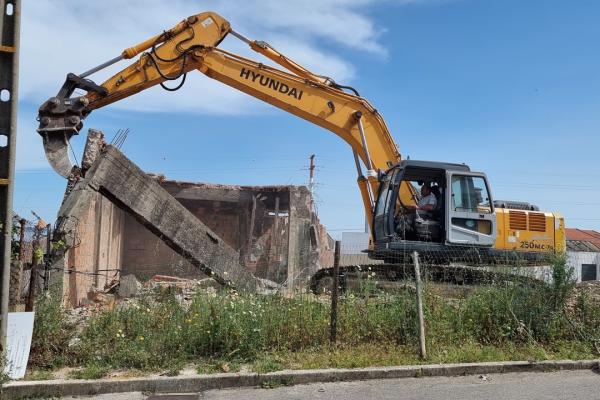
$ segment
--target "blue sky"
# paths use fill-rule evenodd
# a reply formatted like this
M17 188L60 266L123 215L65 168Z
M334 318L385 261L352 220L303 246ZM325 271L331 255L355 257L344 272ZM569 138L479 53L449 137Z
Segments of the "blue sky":
M15 203L15 211L30 219L32 209L51 222L55 218L66 182L48 169L35 127L36 107L58 90L67 72L80 72L119 54L121 50L171 26L188 15L210 9L221 12L237 30L252 38L264 40L312 69L355 87L381 111L404 157L464 163L489 175L495 198L528 201L566 216L568 226L600 230L600 134L600 52L600 3L595 1L513 0L391 0L251 1L239 2L142 0L91 2L37 0L23 5L18 152ZM132 130L122 150L148 172L162 173L172 179L232 184L307 184L309 154L316 154L316 192L321 220L336 237L343 230L362 229L364 219L351 152L347 145L331 133L235 91L197 73L180 92L170 93L158 88L94 112L84 124L103 130L110 140L120 127ZM221 47L247 55L251 54L235 38L227 38ZM121 63L114 70L93 77L98 83L127 64ZM73 139L75 153L80 156L83 137Z

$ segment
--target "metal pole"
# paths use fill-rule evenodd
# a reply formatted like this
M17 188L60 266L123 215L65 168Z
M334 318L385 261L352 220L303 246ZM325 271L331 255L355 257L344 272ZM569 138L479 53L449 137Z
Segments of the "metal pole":
M49 263L48 261L52 255L52 223L48 223L47 225L46 242L47 246L46 247L46 259L44 263L44 282L43 290L46 291L49 289Z
M34 255L34 261L31 268L30 273L29 291L25 307L25 312L30 312L34 310L35 301L36 295L37 282L38 268L38 260Z
M339 269L340 257L341 241L335 241L334 255L333 278L331 298L331 304L330 327L330 344L335 345L337 338L337 309L339 289Z
M315 167L314 162L315 154L313 154L308 158L310 159L309 174L309 190L311 195L310 204L311 211L315 212L314 211L314 171Z
M40 244L40 240L42 232L42 228L36 227L35 237L32 246L33 258L32 263L32 267L30 273L30 280L29 291L25 309L26 312L30 312L34 310L35 301L37 288L37 280L39 272L39 267L44 257L40 257L41 248Z
M416 287L418 316L419 334L420 356L424 361L427 357L426 351L425 334L425 326L423 310L422 297L421 277L420 273L419 258L418 252L414 251L412 255L414 264L415 276Z
M48 256L50 255L52 246L51 245L52 225L53 224L49 223L46 226L46 255Z
M18 89L18 76L19 38L21 7L21 0L0 0L0 6L2 14L0 21L0 80L0 198L0 229L2 234L0 241L0 355L4 354L7 334L7 323L9 304L9 289L11 262L12 219L14 180L14 172L16 149ZM8 10L12 11L9 16Z
M25 241L25 235L27 220L23 218L19 221L20 225L20 229L19 246L19 261L22 262L24 261L25 247L24 245Z

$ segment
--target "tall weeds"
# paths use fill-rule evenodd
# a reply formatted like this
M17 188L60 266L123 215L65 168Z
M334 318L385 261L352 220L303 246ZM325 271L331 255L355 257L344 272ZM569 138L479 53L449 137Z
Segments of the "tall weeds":
M91 317L84 326L77 329L69 323L64 310L52 298L44 297L37 304L35 330L30 364L34 367L51 368L67 365L78 366L93 366L95 371L110 368L132 368L144 370L169 369L186 363L209 359L236 361L252 361L272 352L293 352L322 349L329 345L330 308L328 299L305 295L294 297L242 295L229 291L214 293L199 291L189 305L182 305L172 292L141 299ZM485 346L525 345L534 344L547 345L572 340L592 347L600 337L600 307L582 297L569 310L566 303L573 295L573 282L569 268L563 258L557 258L553 265L555 275L551 284L505 283L481 287L459 302L450 303L445 299L430 292L426 293L426 313L427 335L430 346L450 348L473 343ZM369 291L341 296L338 313L338 341L340 346L378 345L382 346L415 345L417 341L415 294L409 289L394 294L374 293Z

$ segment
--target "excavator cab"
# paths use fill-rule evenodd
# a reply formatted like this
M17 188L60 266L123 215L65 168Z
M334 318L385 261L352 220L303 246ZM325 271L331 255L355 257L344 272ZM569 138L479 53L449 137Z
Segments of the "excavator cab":
M405 160L381 175L379 192L375 208L373 222L373 233L376 258L389 259L400 251L406 253L414 250L423 252L430 251L448 255L448 248L464 249L468 247L490 248L494 245L496 237L496 222L490 188L485 174L470 171L468 165L411 160ZM401 185L408 185L414 198L412 204L404 204L400 191Z

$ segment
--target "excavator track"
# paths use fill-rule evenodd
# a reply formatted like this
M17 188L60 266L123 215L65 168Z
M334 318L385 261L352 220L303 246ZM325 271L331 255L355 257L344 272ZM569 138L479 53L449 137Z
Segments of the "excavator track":
M345 292L359 291L367 285L383 291L391 291L405 288L408 282L415 279L413 262L398 264L370 264L343 266L339 268L340 291ZM506 282L518 283L531 285L542 284L542 281L529 276L495 270L491 267L477 267L462 265L426 265L420 267L425 280L431 282L458 285L481 285ZM309 285L312 292L316 294L330 293L333 283L334 268L326 268L319 271L312 276Z

